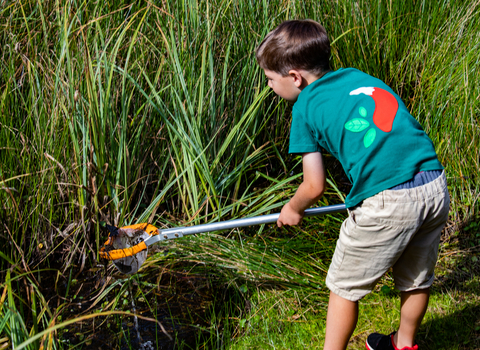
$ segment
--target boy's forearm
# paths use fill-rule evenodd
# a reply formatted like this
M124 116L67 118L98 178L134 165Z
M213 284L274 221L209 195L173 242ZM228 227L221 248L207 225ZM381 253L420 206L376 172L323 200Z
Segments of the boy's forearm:
M325 173L323 165L323 159L321 153L317 152L303 154L303 162L304 180L297 190L295 194L289 202L282 208L277 224L280 227L284 225L296 225L300 223L303 217L305 209L306 209L313 205L323 194L326 184Z
M298 213L303 215L304 210L308 208L319 200L324 192L326 184L326 179L322 155L318 152L313 152L311 153L303 154L302 158L304 175L303 181L290 201L290 207Z
M322 196L324 187L318 187L314 188L307 183L303 182L297 190L295 194L289 202L282 208L277 224L280 228L284 225L297 225L301 222L304 215L304 211L312 205Z
M314 204L323 196L324 188L320 190L317 188L313 188L307 183L303 182L299 187L294 195L289 202L290 207L295 211L303 214L303 212Z

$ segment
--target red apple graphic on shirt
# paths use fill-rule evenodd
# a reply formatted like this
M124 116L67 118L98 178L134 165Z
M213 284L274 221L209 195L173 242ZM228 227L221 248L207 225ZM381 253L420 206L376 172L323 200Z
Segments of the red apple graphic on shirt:
M385 90L377 87L362 87L357 89L350 92L350 95L358 95L362 93L366 95L371 96L375 103L375 110L373 116L373 121L376 126L381 130L385 132L390 132L392 129L392 125L395 117L398 110L398 103L396 99L392 94Z
M378 128L384 132L390 132L398 109L398 103L395 97L387 91L383 89L375 87L361 87L350 92L350 95L355 95L364 94L372 97L375 103L375 109L373 113L373 122ZM368 129L363 138L363 143L366 149L368 148L374 143L377 132L375 128L370 128L370 123L366 118L368 113L365 107L361 106L358 111L361 118L354 118L347 121L344 126L346 130L356 133L358 133Z

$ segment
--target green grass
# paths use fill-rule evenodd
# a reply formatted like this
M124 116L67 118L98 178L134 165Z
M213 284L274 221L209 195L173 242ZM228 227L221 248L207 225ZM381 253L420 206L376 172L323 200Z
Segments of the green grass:
M479 307L469 288L455 290L454 282L475 286L479 275L465 276L478 257L479 161L479 31L480 3L476 1L331 2L190 0L185 2L98 2L26 0L0 3L0 269L2 297L0 304L0 343L13 347L41 333L37 340L47 348L68 348L62 337L69 321L78 324L70 310L76 302L84 306L81 317L104 325L94 313L102 310L121 323L124 290L132 282L136 297L153 298L155 275L165 267L169 273L180 273L189 265L184 278L215 275L215 295L202 310L205 324L194 333L197 345L225 348L251 344L276 344L281 349L321 342L327 290L322 285L341 219L341 214L307 222L302 228L277 232L267 227L228 232L221 236L205 235L164 245L169 255L156 252L147 262L145 270L132 280L106 279L97 265L97 251L106 238L102 223L121 225L147 221L160 227L194 224L276 212L294 191L301 177L300 159L287 155L290 106L268 92L263 74L254 61L254 50L265 34L286 18L312 18L324 24L332 41L332 67L355 67L386 81L397 91L430 136L447 171L452 204L439 266L445 263L457 273L440 272L451 284L438 290L434 297L442 308L432 309L430 329L455 329L460 339L478 344L478 332L466 326L479 323L468 316ZM341 170L328 158L331 190L319 205L342 202L345 188ZM366 301L366 310L389 310L395 300L377 293ZM392 328L393 314L368 326L363 320L357 331ZM471 238L467 247L457 245L464 232ZM456 347L450 338L441 338L441 347ZM155 318L163 306L148 308ZM93 341L89 333L78 347ZM255 306L248 312L245 299ZM461 301L448 304L451 295ZM183 318L184 327L195 319ZM283 336L275 335L281 324ZM421 330L427 340L431 331ZM459 259L463 253L472 260ZM137 336L127 332L125 338Z

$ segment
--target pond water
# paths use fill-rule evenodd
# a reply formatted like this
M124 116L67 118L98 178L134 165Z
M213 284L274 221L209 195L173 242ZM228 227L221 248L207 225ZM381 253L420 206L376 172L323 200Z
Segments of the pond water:
M53 273L44 274L41 279L43 294L50 305L64 305L56 323L101 311L120 311L134 313L142 317L137 318L125 314L97 317L86 320L81 320L60 330L56 338L67 348L76 346L80 349L170 349L195 348L204 343L218 343L218 336L223 330L222 314L226 304L232 303L233 298L238 304L238 292L228 288L216 277L208 274L208 270L192 272L192 266L175 265L174 269L150 268L138 277L129 277L119 273L111 267L107 270L100 268L94 268L83 272L74 278ZM233 313L227 317L236 317Z

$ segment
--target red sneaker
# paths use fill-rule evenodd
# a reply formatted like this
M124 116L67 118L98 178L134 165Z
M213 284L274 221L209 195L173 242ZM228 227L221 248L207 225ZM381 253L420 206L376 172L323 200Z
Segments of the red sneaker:
M406 347L399 349L395 346L393 339L395 332L394 332L389 335L385 335L377 333L373 333L369 335L366 342L366 346L367 350L414 350L418 350L418 345L416 344L412 347Z

